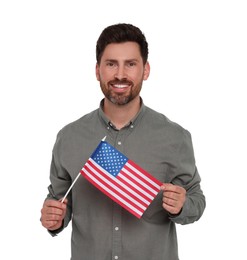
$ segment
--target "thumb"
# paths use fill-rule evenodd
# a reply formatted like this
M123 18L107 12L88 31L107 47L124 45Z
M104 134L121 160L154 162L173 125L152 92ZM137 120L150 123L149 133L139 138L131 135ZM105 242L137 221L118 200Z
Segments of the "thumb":
M165 191L167 188L168 183L163 183L160 188L162 191Z

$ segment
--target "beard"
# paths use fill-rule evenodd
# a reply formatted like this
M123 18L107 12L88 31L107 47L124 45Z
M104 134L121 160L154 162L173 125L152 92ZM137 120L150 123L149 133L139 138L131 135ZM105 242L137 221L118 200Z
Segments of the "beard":
M127 104L137 97L139 94L141 90L142 86L142 81L135 85L130 81L116 81L116 80L108 82L109 83L103 83L100 79L100 86L103 93L106 98L111 102L116 105L123 105ZM128 92L122 93L117 93L112 90L111 85L115 85L113 84L118 84L120 85L122 84L126 84L130 85L130 88Z

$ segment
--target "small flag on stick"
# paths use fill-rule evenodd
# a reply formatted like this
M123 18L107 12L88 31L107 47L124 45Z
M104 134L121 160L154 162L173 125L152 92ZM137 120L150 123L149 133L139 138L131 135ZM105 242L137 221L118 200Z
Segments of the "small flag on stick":
M141 218L144 212L156 196L160 190L161 182L156 179L151 175L120 152L106 141L102 140L96 149L90 157L80 172L85 178L105 194L120 205L138 218Z

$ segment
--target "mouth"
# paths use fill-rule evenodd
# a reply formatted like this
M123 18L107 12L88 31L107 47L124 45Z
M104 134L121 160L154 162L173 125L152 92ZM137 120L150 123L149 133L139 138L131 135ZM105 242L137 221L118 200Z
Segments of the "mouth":
M129 84L111 84L112 87L119 89L124 89L129 87L131 85Z
M111 87L112 88L116 90L122 91L127 89L131 87L132 86L132 82L124 81L111 81L113 82L109 82L109 84Z

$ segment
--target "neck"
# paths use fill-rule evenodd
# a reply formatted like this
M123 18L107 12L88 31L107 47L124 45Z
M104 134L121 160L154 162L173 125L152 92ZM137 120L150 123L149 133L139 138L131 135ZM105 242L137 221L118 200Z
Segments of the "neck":
M115 125L117 129L120 129L129 123L135 116L139 111L141 104L140 98L138 95L137 97L127 104L123 105L117 105L112 103L112 102L105 98L104 101L104 112L111 122Z

